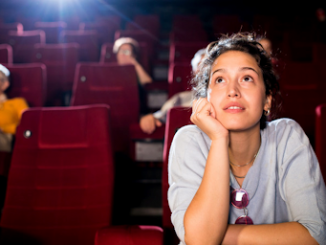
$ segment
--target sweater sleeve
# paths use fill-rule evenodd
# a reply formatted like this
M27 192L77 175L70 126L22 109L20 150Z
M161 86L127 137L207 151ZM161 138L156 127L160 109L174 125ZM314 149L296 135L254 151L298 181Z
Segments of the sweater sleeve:
M201 182L205 167L208 150L206 143L199 130L193 126L187 126L180 129L175 136L171 145L169 157L169 182L168 201L172 214L171 219L179 239L184 243L184 224L183 222L185 213L187 209L198 189Z
M2 131L6 133L14 134L16 133L16 129L20 122L22 115L22 114L28 107L27 102L22 98L15 98L17 99L13 99L10 103L12 103L14 111L14 112L16 115L17 120L9 124L2 127Z
M283 157L281 168L280 189L283 190L283 197L287 204L291 220L296 221L300 223L307 228L311 235L320 244L326 244L326 190L324 181L320 169L318 161L307 137L299 125L292 121L290 122L291 127L287 127L285 131L285 135L288 135L286 145L286 151Z

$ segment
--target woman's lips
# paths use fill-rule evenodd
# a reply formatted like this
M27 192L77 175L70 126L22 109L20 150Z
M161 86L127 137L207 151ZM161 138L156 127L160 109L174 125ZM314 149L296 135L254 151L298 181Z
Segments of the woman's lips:
M232 104L228 104L225 108L224 106L224 111L231 113L237 113L242 112L246 109L243 106L237 103L230 103Z

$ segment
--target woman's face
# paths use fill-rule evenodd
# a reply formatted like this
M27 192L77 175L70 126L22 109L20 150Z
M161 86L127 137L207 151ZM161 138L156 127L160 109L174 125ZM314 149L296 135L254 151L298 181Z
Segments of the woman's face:
M271 108L271 96L266 96L262 72L254 58L249 54L239 51L227 51L218 57L214 62L212 66L208 91L208 99L212 104L216 112L216 117L226 129L233 131L243 131L255 128L260 129L260 121L263 111Z
M118 51L116 56L118 64L122 65L124 64L128 64L132 63L130 61L131 58L134 58L133 50L131 45L129 44L124 44L122 45L121 45Z

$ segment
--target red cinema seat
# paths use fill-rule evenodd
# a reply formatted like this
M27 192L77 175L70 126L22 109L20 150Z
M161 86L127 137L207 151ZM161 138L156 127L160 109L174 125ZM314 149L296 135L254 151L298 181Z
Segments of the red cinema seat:
M97 31L98 35L99 45L101 45L104 43L109 42L113 42L114 38L115 31L119 29L117 25L115 24L111 24L110 22L106 22L102 21L104 22L84 22L80 23L79 30L93 30Z
M229 34L236 33L240 31L245 31L245 28L243 28L243 24L244 25L241 21L239 16L237 15L215 15L213 18L212 23L214 34L216 37L220 37L221 34Z
M67 28L67 24L66 23L62 21L57 21L59 22L36 22L35 25L35 29L39 29L44 31L46 35L46 43L51 44L59 43L59 36L61 32Z
M288 85L293 85L298 86L296 85L313 86L318 86L318 87L324 84L325 82L322 77L321 71L320 71L315 63L309 62L285 62L284 68L280 74L280 78L279 82L281 86Z
M151 33L155 36L157 37L159 36L160 26L160 20L158 15L152 14L154 15L138 15L134 16L134 20L127 23L126 26L126 30L145 30Z
M33 31L25 31L21 33L17 32L9 32L9 43L13 48L14 59L14 63L31 63L34 45L37 44L45 44L45 32L41 30L35 30Z
M99 47L98 36L97 31L92 30L88 31L83 31L80 30L76 31L62 31L60 35L60 41L64 43L77 43L80 45L79 54L79 60L85 62L97 62L99 59Z
M172 44L176 42L207 42L208 40L208 36L206 31L202 29L197 29L199 30L193 29L189 30L171 31L170 34L170 44Z
M13 51L11 46L7 44L0 44L0 63L5 63L9 64L13 63Z
M177 43L172 43L170 46L169 60L170 64L173 63L181 63L181 62L185 63L190 64L192 59L197 51L204 48L208 45L208 42L175 42Z
M313 62L323 62L325 65L326 59L326 44L324 43L313 43Z
M163 231L161 227L155 226L128 225L122 226L113 226L102 229L96 232L95 241L94 245L136 245L163 245Z
M103 103L110 105L111 111L113 147L115 151L129 153L129 125L133 123L138 123L139 117L139 101L137 77L135 69L133 65L122 66L115 64L89 63L79 63L76 67L71 103L71 105L82 105Z
M313 60L313 51L314 33L312 29L306 30L304 29L300 30L302 29L298 30L291 30L284 32L283 37L284 35L283 40L281 48L283 54L282 57L285 60L291 62L312 62Z
M122 16L116 15L96 15L95 18L95 22L100 23L98 22L102 22L110 24L111 26L115 26L116 31L117 30L121 28L121 22L122 24L121 17Z
M35 23L40 21L41 19L40 17L34 16L27 16L19 15L21 16L17 16L16 21L22 24L25 31L30 30L35 30Z
M17 129L15 146L8 178L7 192L1 218L1 233L0 240L1 244L18 244L69 245L73 244L86 245L93 245L95 234L98 229L111 225L113 187L114 177L110 126L109 107L105 105L96 105L92 106L40 108L30 109L23 113L21 122Z
M10 88L6 92L9 98L20 97L24 98L28 103L29 107L40 107L44 106L45 102L46 94L46 83L47 85L46 76L46 67L44 64L36 63L30 64L19 64L5 65L10 71L10 82L11 80Z
M8 39L9 37L8 36L10 31L15 31L19 33L22 33L24 29L22 24L18 22L14 23L0 23L0 44L7 43L8 43L9 39Z
M202 30L203 28L202 22L199 16L200 15L188 15L176 14L178 15L174 15L172 21L172 30L178 32L178 31L189 30Z
M34 47L33 62L40 62L46 65L47 71L47 93L46 104L52 106L56 105L57 106L63 105L63 96L65 92L72 90L72 87L74 78L75 68L79 58L78 55L79 48L79 44L75 43L68 43L64 44L36 44Z
M315 136L315 151L320 164L321 171L323 176L324 180L326 179L326 150L325 152L326 146L326 131L325 127L326 123L326 104L321 104L316 107L315 113L316 117Z
M168 81L169 85L168 90L169 94L169 98L173 96L174 94L188 90L191 90L190 82L192 74L192 68L190 64L189 66L189 63L185 64L181 63L183 64L170 64L169 68Z
M167 115L167 118L165 130L165 138L163 154L162 180L162 202L163 214L162 221L163 227L167 234L166 235L172 236L173 244L179 241L174 231L174 228L171 222L171 212L168 203L167 194L169 186L168 181L168 162L170 147L174 136L177 130L182 127L193 123L189 120L193 109L186 107L175 107L170 109Z
M148 51L147 53L150 61L153 57L154 53L154 49L158 43L158 39L150 33L147 32L143 30L119 30L115 32L115 40L121 37L129 37L134 39L138 42L141 43L145 43L147 46Z
M67 30L75 30L75 31L79 30L79 26L82 21L81 22L81 17L79 16L75 13L75 14L67 16L66 16L60 20L64 21L67 25L66 31Z
M319 89L316 84L309 84L307 85L289 85L283 86L282 92L282 96L283 100L282 107L281 116L291 118L298 122L303 129L310 140L310 142L314 148L315 138L315 108L324 101L322 90Z
M113 53L113 48L114 44L112 43L104 43L101 47L100 62L103 63L108 63L117 62L116 58L116 54ZM139 44L139 62L143 67L146 71L150 73L150 67L148 53L147 44L142 42L140 43Z
M324 81L316 65L312 63L296 62L287 62L284 69L280 74L280 78L279 82L281 87L282 97L283 101L280 116L292 118L298 122L301 126L309 138L312 145L314 146L315 140L314 141L315 131L315 108L320 104L324 102L322 89Z

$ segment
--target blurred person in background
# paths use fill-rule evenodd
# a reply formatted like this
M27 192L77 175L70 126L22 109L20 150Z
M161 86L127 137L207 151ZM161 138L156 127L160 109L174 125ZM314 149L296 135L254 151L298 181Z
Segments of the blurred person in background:
M152 83L152 79L139 62L139 43L132 38L127 37L123 37L116 40L113 47L113 51L116 55L117 63L120 65L134 65L137 75L138 81L138 85L140 104L140 116L147 114L149 110L147 106L147 93L144 87L144 85L148 83Z
M173 96L167 101L164 103L160 110L152 114L148 114L140 118L140 126L143 132L150 134L154 132L157 127L161 127L166 121L166 117L168 110L174 107L178 106L191 107L193 99L193 91L185 91L177 93ZM193 73L197 72L198 66L205 55L206 49L199 49L194 56L191 62L192 68Z
M0 64L0 151L6 152L10 152L12 149L13 136L15 136L16 128L20 122L23 111L28 108L26 101L22 98L18 98L8 99L5 92L10 85L9 79L10 71L4 66Z

